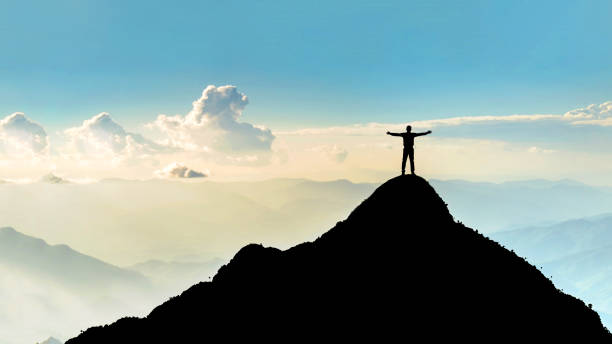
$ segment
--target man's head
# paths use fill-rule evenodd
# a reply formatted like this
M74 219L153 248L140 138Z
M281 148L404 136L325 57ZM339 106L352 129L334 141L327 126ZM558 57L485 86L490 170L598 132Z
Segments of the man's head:
M406 127L406 131L408 132L411 132L412 127L409 125Z

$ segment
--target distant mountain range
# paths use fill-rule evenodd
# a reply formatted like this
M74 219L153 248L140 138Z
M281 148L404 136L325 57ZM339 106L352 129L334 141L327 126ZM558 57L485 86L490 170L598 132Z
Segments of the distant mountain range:
M482 183L457 180L450 180L444 181L432 180L431 183L445 200L456 219L485 233L520 228L527 226L552 224L558 222L612 212L612 187L591 186L570 180L553 181L543 180L533 180L498 183Z
M500 341L586 342L591 343L610 342L612 336L602 325L597 314L581 301L560 291L533 266L493 241L453 220L443 201L423 178L413 176L403 176L392 179L381 186L347 217L314 241L301 244L284 251L254 244L243 247L227 265L223 266L210 282L202 282L157 307L145 318L124 318L110 325L90 328L66 343L150 342L231 341L237 340L264 341L318 340L367 341L495 342Z
M599 311L607 325L612 326L612 215L604 215L567 221L548 226L532 227L489 234L493 239L512 249L532 263L542 267L542 271L554 281L556 285L592 304Z
M130 268L121 268L75 251L66 245L49 245L43 240L20 233L9 227L0 228L0 297L0 343L5 344L33 343L50 335L61 338L75 335L81 328L102 322L110 322L127 312L133 315L145 314L157 303L193 284L206 279L214 274L222 262L218 260L198 263L153 261L135 265ZM50 338L42 343L57 343L57 338Z
M17 184L8 183L0 185L0 203L12 206L0 208L1 225L13 226L28 234L67 244L102 260L125 266L152 259L171 261L178 255L189 254L203 255L208 260L218 257L226 259L239 248L251 242L286 248L306 240L311 240L342 218L365 197L376 188L377 184L352 183L345 180L322 182L299 179L275 179L258 182L215 182L187 183L158 180L141 181L107 180L90 184L51 184L47 183ZM609 188L590 186L571 181L550 181L540 180L504 183L500 184L433 180L432 184L444 198L456 219L485 233L536 225L543 225L612 211L612 193Z
M100 289L106 289L116 285L125 288L134 288L139 290L150 287L150 282L141 274L114 266L94 258L75 251L66 245L49 245L43 240L22 234L9 227L0 228L0 263L4 265L18 268L22 271L30 273L39 278L46 278L53 282L69 288L85 288L90 291Z
M52 335L59 338L65 338L78 332L78 329L89 324L112 321L119 315L127 312L136 315L149 310L152 302L160 298L154 298L154 289L150 281L140 273L120 268L80 253L65 245L49 245L45 241L20 233L9 227L0 228L0 300L0 343L7 344L34 343ZM50 338L49 343L55 342Z
M606 324L612 326L612 282L612 245L607 245L592 250L584 251L566 256L552 261L541 263L542 269L545 273L550 275L557 285L588 302L593 304L596 309L605 313L606 317Z
M576 219L545 226L533 226L507 231L492 233L491 237L503 244L514 249L534 262L541 263L555 260L582 252L596 250L612 245L612 215Z
M227 258L237 249L250 242L256 242L288 247L302 241L312 239L321 233L323 228L333 225L337 218L344 216L376 187L371 184L354 184L347 181L316 182L299 179L281 179L252 183L188 183L154 180L144 182L113 180L89 184L54 184L44 183L0 185L0 204L11 204L11 207L0 207L0 217L4 224L12 226L30 235L42 237L49 241L65 243L100 259L123 267L151 259L171 261L178 255L197 254L208 260L216 257Z

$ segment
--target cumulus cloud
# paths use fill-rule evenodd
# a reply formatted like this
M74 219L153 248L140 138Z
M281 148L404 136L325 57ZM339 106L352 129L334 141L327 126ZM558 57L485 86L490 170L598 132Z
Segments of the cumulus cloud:
M572 124L577 125L589 125L612 126L612 101L608 101L601 104L592 104L586 107L570 111L563 115L566 118L573 121Z
M189 168L182 163L174 162L164 168L160 170L156 170L154 174L160 178L170 179L173 178L188 178L186 179L195 178L203 178L208 176L208 172L204 173Z
M69 147L67 156L82 159L112 159L113 162L123 161L127 159L141 158L145 158L149 157L153 154L167 151L167 148L145 138L141 135L125 131L123 127L113 120L108 113L103 112L83 122L81 126L66 129L64 133L68 139L69 143Z
M335 173L345 169L348 153L355 165L363 161L367 166L372 158L381 159L375 166L383 166L387 158L393 160L394 149L400 148L402 143L383 134L387 131L403 131L408 123L418 132L431 129L435 134L418 140L419 151L441 147L441 143L452 142L443 148L449 150L464 139L477 140L472 142L503 142L507 145L499 150L512 150L532 159L551 159L567 151L606 154L612 142L612 101L591 105L561 114L542 114L495 116L463 116L398 123L369 123L278 132L243 121L243 112L249 102L247 97L233 86L208 86L193 103L190 111L183 115L168 116L160 115L147 126L157 129L161 139L157 142L126 130L107 113L101 113L86 120L81 125L62 131L66 144L50 145L49 138L43 127L27 118L23 113L15 113L0 120L0 167L4 167L3 179L17 181L25 175L32 181L41 174L41 162L48 163L44 171L78 171L78 177L105 177L118 175L142 178L151 176L151 171L163 178L189 178L209 176L207 171L192 170L177 162L161 169L172 161L184 161L201 164L215 170L216 176L241 176L249 173L282 176L285 172L297 176L310 168L323 177L319 163ZM477 144L473 143L466 151L477 150ZM433 155L446 154L438 151ZM34 174L32 168L39 169Z
M0 155L10 158L37 158L49 155L49 140L46 132L42 126L26 117L23 113L17 112L6 117L0 121Z
M256 152L271 152L271 145L275 138L270 129L260 126L240 121L241 114L248 103L247 96L237 91L235 86L224 86L218 87L211 85L204 89L201 97L192 103L192 110L185 116L178 115L172 116L160 115L149 126L158 129L168 137L162 144L188 151L205 152L218 152L230 154Z
M592 104L584 108L581 108L566 112L564 115L565 118L572 119L602 119L612 117L612 101L608 101L601 104Z

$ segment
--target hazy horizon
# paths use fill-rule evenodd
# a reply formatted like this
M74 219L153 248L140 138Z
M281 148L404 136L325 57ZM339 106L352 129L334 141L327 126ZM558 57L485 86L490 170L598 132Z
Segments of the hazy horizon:
M152 259L172 260L181 255L200 255L206 260L217 258L228 259L240 247L251 242L262 242L283 248L313 239L343 218L377 187L380 183L354 183L348 180L319 181L289 178L242 182L217 182L210 180L188 182L153 179L141 181L125 180L110 180L82 184L65 182L57 177L31 183L6 183L0 185L2 200L13 205L0 211L3 221L2 226L10 226L21 232L42 238L53 244L67 244L78 250L109 262L122 266L140 263ZM493 183L432 179L431 182L448 204L451 211L457 219L486 233L526 225L534 225L607 213L612 207L612 189L568 181L527 180ZM245 232L237 229L246 226L251 230ZM583 198L581 202L572 201L578 197Z
M218 179L213 176L209 176L205 178L189 179L191 178L181 178L171 179L154 176L143 178L124 178L117 176L110 176L97 179L93 178L74 178L66 175L50 172L35 178L28 178L12 179L10 178L0 179L0 184L32 184L36 183L67 184L85 184L128 181L133 182L156 182L179 183L250 183L267 182L275 180L298 180L322 182L347 181L356 184L381 184L390 179L399 175L399 173L388 172L389 177L387 178L368 180L353 180L349 178L319 178L297 177L266 177L256 178L246 177L242 178L238 177L229 179ZM584 180L569 178L548 178L536 176L532 178L489 179L485 177L481 179L477 178L427 178L427 180L432 180L448 182L458 181L461 182L497 184L542 181L557 183L564 182L574 182L586 185L598 187L612 187L612 180L607 184L594 183L589 180ZM59 178L54 183L45 179L50 177L53 178Z

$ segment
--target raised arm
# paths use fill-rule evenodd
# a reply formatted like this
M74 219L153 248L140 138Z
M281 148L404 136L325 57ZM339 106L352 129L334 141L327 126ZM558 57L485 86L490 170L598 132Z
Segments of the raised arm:
M427 135L433 132L430 129L429 131L421 133L415 133L414 136L420 136Z
M387 135L396 136L401 136L401 134L399 133L394 133L387 131L386 135L387 133Z

